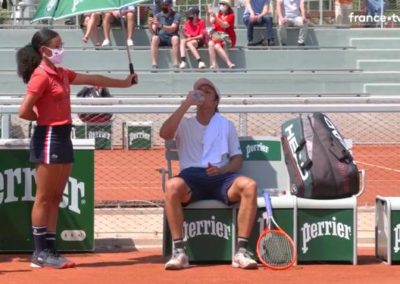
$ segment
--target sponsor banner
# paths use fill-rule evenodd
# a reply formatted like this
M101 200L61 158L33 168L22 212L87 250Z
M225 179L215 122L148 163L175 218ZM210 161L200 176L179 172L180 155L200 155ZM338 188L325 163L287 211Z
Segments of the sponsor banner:
M132 123L127 125L127 138L128 148L131 149L147 149L151 148L152 142L152 127L150 122L150 124L138 123L135 125Z
M298 209L298 216L297 243L298 257L298 261L353 261L354 247L354 238L353 209Z
M79 139L95 139L95 149L112 149L112 123L104 123L100 124L92 123L86 123L88 124L75 125L72 131L72 137Z
M240 145L242 152L244 160L258 160L281 161L281 145L280 141L260 140L240 140Z
M35 179L36 171L34 165L29 162L29 149L1 149L0 154L1 158L0 165L0 213L1 219L0 242L0 251L30 251L34 248L31 229L31 211L36 192ZM91 251L94 247L94 151L90 149L80 150L74 150L75 162L60 204L60 211L57 232L57 248L62 251Z
M392 247L391 251L392 255L392 261L396 262L400 261L400 211L396 211L394 209L391 213L391 229Z
M230 262L232 258L232 253L233 231L234 230L232 209L228 208L226 209L184 209L184 219L183 231L188 255L191 262L207 262L211 261L220 262ZM165 226L166 239L164 251L165 255L171 255L171 238L168 226Z

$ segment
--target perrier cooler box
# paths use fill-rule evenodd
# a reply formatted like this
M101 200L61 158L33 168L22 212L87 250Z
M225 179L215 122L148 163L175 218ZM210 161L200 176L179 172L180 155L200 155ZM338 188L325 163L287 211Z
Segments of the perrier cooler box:
M0 218L1 222L0 239L0 252L10 252L31 251L34 247L31 228L31 211L36 192L35 179L35 165L29 162L29 139L0 139ZM56 246L61 251L93 251L94 247L94 139L73 140L75 162L60 204L60 211L57 229Z
M150 149L152 145L152 122L150 121L145 121L141 122L127 122L126 126L127 140L127 145L128 149Z
M105 123L91 123L75 124L73 130L72 134L73 138L82 139L95 139L95 149L112 149L112 122L107 122Z

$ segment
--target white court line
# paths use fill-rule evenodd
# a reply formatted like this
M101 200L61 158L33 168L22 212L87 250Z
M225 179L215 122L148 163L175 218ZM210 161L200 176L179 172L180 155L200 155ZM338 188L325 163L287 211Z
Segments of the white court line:
M363 164L369 166L371 166L386 170L393 171L399 173L400 173L400 170L398 170L396 169L383 166L381 166L377 165L364 162L358 161L354 161L357 163Z

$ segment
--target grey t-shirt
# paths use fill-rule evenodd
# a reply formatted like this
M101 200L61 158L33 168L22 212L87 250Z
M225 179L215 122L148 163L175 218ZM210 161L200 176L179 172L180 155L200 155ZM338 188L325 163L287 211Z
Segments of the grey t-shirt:
M294 18L300 16L301 16L300 7L301 0L283 0L284 11L283 15L288 18Z

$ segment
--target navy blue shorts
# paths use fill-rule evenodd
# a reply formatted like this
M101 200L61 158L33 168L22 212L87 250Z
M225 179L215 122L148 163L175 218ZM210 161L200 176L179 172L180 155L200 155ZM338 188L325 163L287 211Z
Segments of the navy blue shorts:
M60 126L36 126L30 142L30 161L34 163L45 164L68 163L73 163L74 159L73 154L73 148L71 138L71 125L62 125Z
M191 197L189 201L183 205L186 205L192 202L200 200L215 199L220 201L228 205L233 204L228 199L227 192L237 177L241 176L240 174L231 172L220 175L212 176L208 176L206 172L206 168L191 167L185 169L179 173L178 177L182 178L191 190Z
M171 47L172 45L172 37L178 35L174 35L172 36L164 33L158 35L160 40L159 45L159 46L164 47Z

